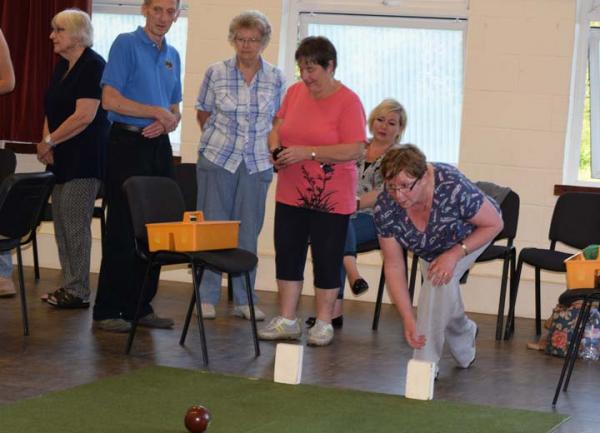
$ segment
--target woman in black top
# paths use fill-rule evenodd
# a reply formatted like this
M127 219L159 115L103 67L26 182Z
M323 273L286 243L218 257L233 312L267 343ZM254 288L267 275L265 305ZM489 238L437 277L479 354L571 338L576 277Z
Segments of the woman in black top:
M64 275L64 285L48 294L47 303L59 308L85 308L89 306L89 276L91 241L91 223L95 200L103 178L105 148L109 127L106 113L100 105L101 95L100 81L106 62L91 49L93 34L90 18L85 12L75 9L67 9L53 17L50 38L54 47L54 52L62 57L56 66L44 100L45 118L42 141L37 145L38 157L56 175L56 185L52 194L53 221L60 260Z

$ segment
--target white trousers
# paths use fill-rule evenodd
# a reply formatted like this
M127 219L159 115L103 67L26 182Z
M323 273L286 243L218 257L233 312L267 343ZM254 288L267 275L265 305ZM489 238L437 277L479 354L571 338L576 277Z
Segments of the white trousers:
M475 355L475 337L477 330L477 326L474 321L470 320L465 313L461 295L459 281L463 275L471 266L488 245L488 243L463 258L458 262L451 280L446 285L434 286L427 276L430 263L420 258L420 267L423 277L423 282L418 301L417 324L417 333L426 336L426 344L423 348L414 350L414 359L438 363L442 355L444 345L446 341L451 354L459 366L464 368L468 367Z

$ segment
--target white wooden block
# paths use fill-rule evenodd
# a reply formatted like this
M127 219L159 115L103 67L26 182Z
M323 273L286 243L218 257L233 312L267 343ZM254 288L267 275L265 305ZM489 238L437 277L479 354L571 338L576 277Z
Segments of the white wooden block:
M279 383L294 384L299 384L301 381L303 358L303 346L295 344L279 343L276 347L274 381Z
M436 363L411 359L408 363L407 368L406 387L405 394L406 398L425 400L429 400L433 399L434 389L434 384L436 372Z

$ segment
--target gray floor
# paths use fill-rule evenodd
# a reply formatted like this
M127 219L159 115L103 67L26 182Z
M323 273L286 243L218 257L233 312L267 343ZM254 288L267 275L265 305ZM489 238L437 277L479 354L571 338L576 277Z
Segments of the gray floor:
M31 270L27 269L26 281L29 304L31 336L23 337L18 299L0 299L0 348L0 403L8 403L85 383L145 366L157 364L185 368L203 368L197 329L194 322L185 347L178 346L178 342L191 287L182 283L163 283L154 305L160 314L173 317L177 322L174 330L139 330L130 356L123 355L126 336L91 331L91 310L62 311L53 309L39 300L39 295L59 285L58 271L42 269L42 279L35 284ZM440 364L440 376L435 386L435 398L515 408L552 412L551 401L563 361L525 348L526 344L533 336L533 321L518 319L515 337L509 342L495 342L495 316L472 314L480 327L477 361L470 370L458 370L448 355ZM371 331L373 303L354 301L346 303L344 328L337 331L333 345L323 348L305 348L302 382L307 383L403 395L406 364L412 353L403 340L400 321L392 306L384 306L379 331ZM275 344L266 342L261 344L262 356L254 359L249 322L228 316L233 307L224 300L217 307L218 319L206 322L211 371L272 379ZM568 392L561 395L555 410L572 418L555 431L562 433L600 432L600 363L577 362ZM276 293L260 293L261 307L269 315L277 311ZM312 297L302 297L300 315L304 317L312 312Z

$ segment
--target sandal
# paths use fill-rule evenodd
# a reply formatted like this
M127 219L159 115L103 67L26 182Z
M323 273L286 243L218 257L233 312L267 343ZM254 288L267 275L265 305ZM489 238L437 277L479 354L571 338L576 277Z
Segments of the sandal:
M87 308L89 307L89 301L85 301L81 298L70 293L64 288L60 288L55 291L48 294L47 303L52 306L58 308L64 309Z

